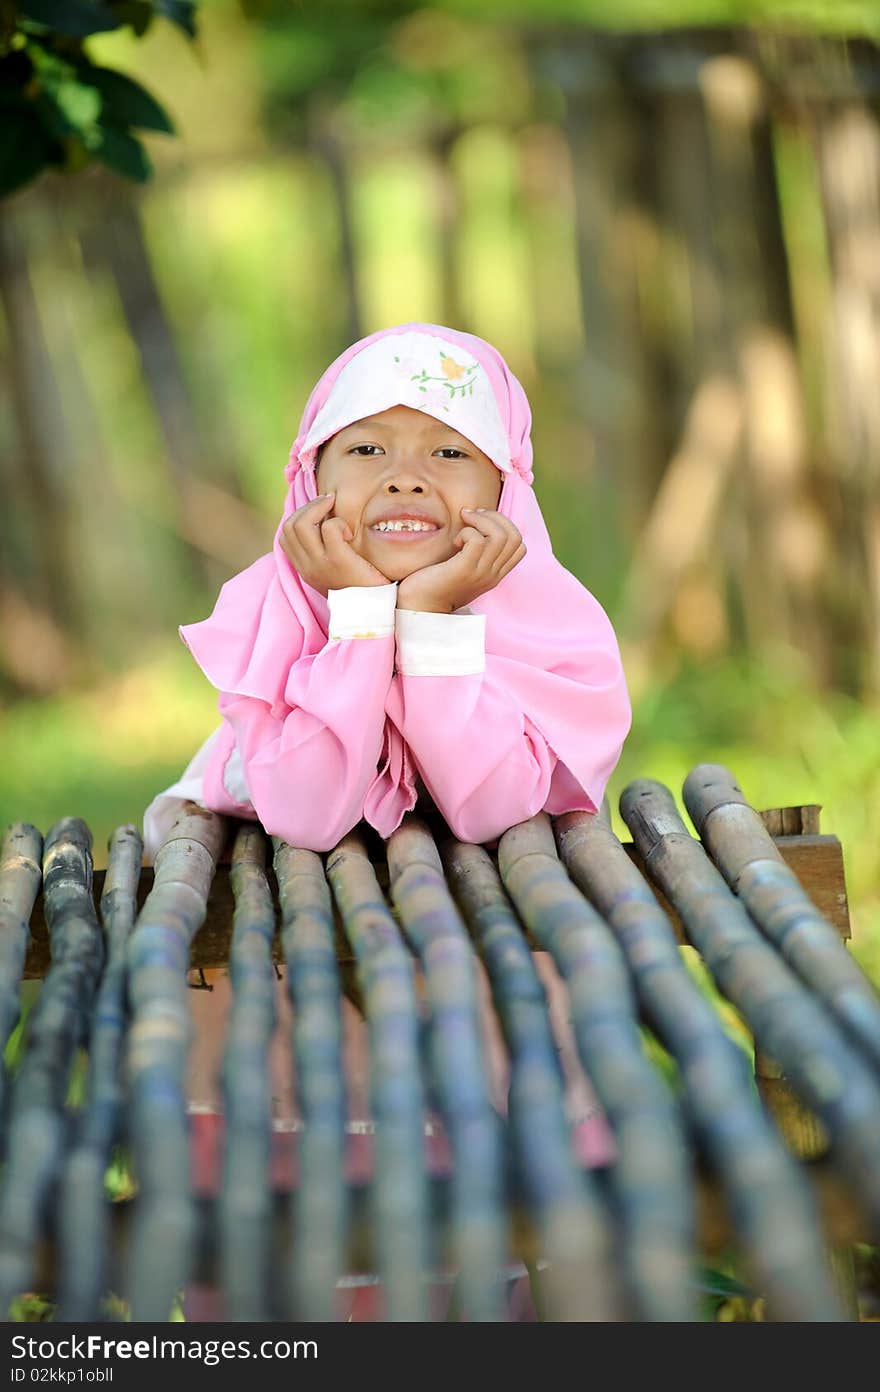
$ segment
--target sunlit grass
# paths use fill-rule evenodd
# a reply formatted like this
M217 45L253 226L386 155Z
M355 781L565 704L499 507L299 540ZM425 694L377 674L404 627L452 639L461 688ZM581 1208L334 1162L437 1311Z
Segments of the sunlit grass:
M64 816L81 816L93 830L95 866L105 866L107 840L117 826L131 822L140 826L144 809L155 794L175 780L198 747L219 722L216 695L181 644L163 643L149 653L142 664L97 689L74 692L48 700L21 702L5 712L5 755L0 768L0 821L4 828L13 821L30 821L44 834L55 821Z

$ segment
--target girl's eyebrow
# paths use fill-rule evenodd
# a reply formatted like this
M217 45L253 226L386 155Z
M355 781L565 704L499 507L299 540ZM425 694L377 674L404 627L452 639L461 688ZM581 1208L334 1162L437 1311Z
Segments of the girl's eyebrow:
M439 434L449 436L455 436L456 443L444 447L466 449L470 442L452 427L434 417L434 428L431 432L435 437ZM351 431L358 431L363 432L368 427L385 430L393 428L390 423L376 418L368 417L341 428L337 434L341 435Z
M388 423L374 418L365 418L355 422L343 428L339 433L344 433L347 431L364 429L366 427L370 427L388 429Z

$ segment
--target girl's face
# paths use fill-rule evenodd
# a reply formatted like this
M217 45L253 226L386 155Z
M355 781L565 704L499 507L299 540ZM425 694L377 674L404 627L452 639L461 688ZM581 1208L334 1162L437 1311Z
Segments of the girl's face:
M461 507L497 509L503 481L502 474L483 452L444 422L415 409L400 404L343 428L323 446L316 474L318 493L336 492L332 516L344 518L353 533L352 548L393 581L400 581L415 571L449 559L458 554L453 542L466 523L460 512ZM429 524L430 530L378 530L379 521L408 516Z

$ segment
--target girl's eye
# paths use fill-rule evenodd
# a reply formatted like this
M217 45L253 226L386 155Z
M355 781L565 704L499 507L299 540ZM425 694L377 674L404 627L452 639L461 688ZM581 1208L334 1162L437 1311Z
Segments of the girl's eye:
M374 454L381 453L380 447L372 444L362 444L352 448L349 452L362 455L368 457L373 457Z
M435 453L448 458L463 458L467 457L464 451L458 449L453 447L445 447L435 451Z

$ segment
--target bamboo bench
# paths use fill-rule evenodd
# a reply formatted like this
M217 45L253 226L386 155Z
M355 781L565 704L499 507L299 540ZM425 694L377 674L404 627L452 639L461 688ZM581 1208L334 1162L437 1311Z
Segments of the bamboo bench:
M665 786L639 779L623 790L620 812L634 840L620 843L607 814L539 815L505 833L495 850L454 840L436 815L410 814L386 844L363 824L324 856L272 841L256 823L232 823L189 803L149 869L136 827L120 827L110 840L107 870L93 870L89 828L69 817L42 836L24 823L9 829L0 859L0 1028L6 1041L18 1017L20 980L43 977L17 1070L3 1077L4 1163L0 1187L0 1302L39 1288L58 1300L57 1319L99 1319L108 1288L128 1302L133 1320L164 1320L187 1281L218 1288L230 1319L344 1319L346 1283L381 1277L380 1315L397 1321L436 1315L436 1280L454 1280L454 1307L470 1319L507 1318L510 1275L526 1262L547 1318L681 1320L699 1317L695 1260L733 1247L776 1320L856 1319L850 1245L880 1234L880 1000L844 946L850 931L841 843L819 830L819 806L753 811L728 769L702 763L686 778L682 798L701 839L694 839ZM586 1165L573 1147L559 1059L537 964L546 953L565 984L573 1042L613 1136L613 1158ZM228 965L234 992L224 1043L222 1111L188 1111L185 1072L192 1027L191 973ZM278 964L291 1002L298 1116L294 1124L273 1121L267 1058L276 1018ZM506 1118L489 1103L476 963L481 960L511 1069ZM369 1060L369 1118L353 1126L345 1099L351 1082L341 1017L353 1008L362 1016ZM754 1038L754 1068L683 961L678 944L688 942ZM104 1179L122 1145L135 1191L111 1202ZM81 1106L66 1106L71 1066L87 1050L89 1079ZM673 1065L662 1074L644 1043L649 1030Z

